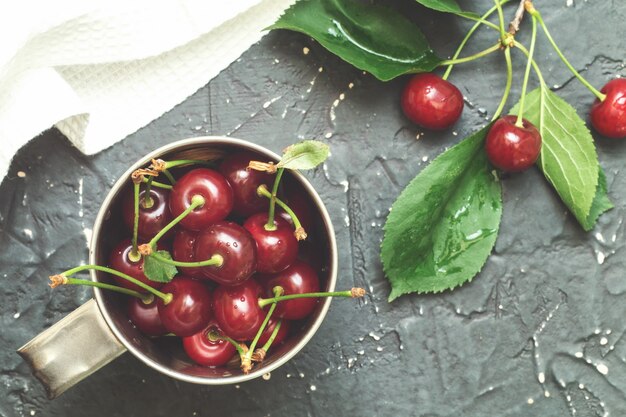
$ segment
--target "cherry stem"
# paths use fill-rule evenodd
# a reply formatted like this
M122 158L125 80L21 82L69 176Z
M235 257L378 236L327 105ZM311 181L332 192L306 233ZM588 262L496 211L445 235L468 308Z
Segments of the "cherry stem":
M200 195L194 195L191 200L190 206L186 209L178 216L174 219L167 225L156 235L152 239L149 243L151 247L155 248L158 240L196 208L201 207L205 204L205 199Z
M164 169L166 170L163 170L163 173L167 178L171 185L175 185L176 184L176 180L175 179L171 173L168 169Z
M606 95L600 92L587 81L571 64L561 51L552 37L542 17L540 12L533 7L532 9L528 11L531 15L537 19L543 30L546 36L556 52L562 61L568 68L576 78L594 94L600 101L605 101Z
M282 324L282 320L279 320L276 324L276 325L269 339L268 340L261 349L266 352L269 350L277 335L279 330L280 330Z
M130 282L138 286L163 300L165 304L168 304L173 298L172 294L162 292L128 275L114 269L97 265L82 265L61 273L60 276L68 278L76 273L88 270L94 270L108 273L117 276Z
M271 231L276 230L276 226L274 222L275 214L275 207L277 198L276 196L278 191L278 187L281 179L284 172L284 168L279 168L276 175L272 190L268 215L268 220L265 226L265 230Z
M496 120L502 112L507 101L509 93L511 89L512 81L512 65L511 58L510 47L506 47L504 51L505 58L507 67L507 78L504 92L500 103L497 109L492 118L492 121Z
M534 70L539 79L541 87L546 87L546 84L542 74L537 64L533 59L531 62ZM514 45L514 46L520 50L529 58L530 54L527 48L522 44L515 40Z
M173 260L165 257L161 255L157 252L153 252L148 256L152 256L155 259L160 262L178 267L187 267L191 268L195 267L214 266L220 267L223 264L224 260L222 256L218 254L213 255L210 259L202 261L194 262L182 262Z
M151 176L147 179L146 183L146 187L144 193L144 197L142 201L142 206L145 208L151 208L154 204L154 202L151 196L151 189L153 182L153 178L155 178Z
M173 188L172 185L170 185L159 182L153 180L151 181L147 178L144 177L142 181L145 183L149 183L147 182L150 181L152 186L159 187L157 188L167 189L171 190Z
M278 206L282 208L291 218L293 222L296 229L301 228L301 223L293 210L285 203L281 200L275 196L275 201ZM264 196L272 200L272 195L263 184L258 187L257 192L259 195Z
M234 346L240 357L242 357L246 354L238 342L224 334L220 334L217 338L226 341L230 343Z
M480 27L482 22L477 22L467 33L463 40L459 45L452 58L452 60L457 59L464 47L476 30ZM485 20L498 9L494 6L486 12L481 18L481 20ZM448 78L455 64L450 64L446 70L442 77L445 81ZM500 2L501 5L506 3L510 0L504 0ZM495 25L493 25L498 31L500 29Z
M526 95L527 87L531 69L536 40L537 27L536 22L536 18L531 15L532 27L532 31L530 49L527 59L527 63L525 71L521 94L520 101L519 111L517 117L515 125L521 128L523 127L523 119L524 107Z
M352 288L351 290L335 292L319 292L296 294L292 294L280 296L276 296L272 298L267 298L265 299L261 298L258 300L258 304L262 309L269 304L295 299L306 298L338 297L342 297L353 298L361 297L365 295L365 291L360 288Z
M277 301L273 301L261 325L249 347L249 350L246 354L247 358L251 359L252 355L261 336L264 331L277 305ZM279 286L273 288L274 299L275 298L279 297L284 293L284 289Z
M478 26L479 25L482 24L487 26L495 30L499 31L499 27L491 22L484 19L489 16L490 13L485 16L480 17L476 17L470 14L458 14L457 16L465 18L476 22ZM495 11L495 7L494 5L493 11Z
M172 168L195 164L206 165L211 165L211 162L203 160L188 159L184 159L182 160L166 161L165 164L165 169L167 170Z
M504 44L506 37L506 33L504 25L504 17L501 2L500 4L499 0L494 0L496 9L497 9L499 21L499 29L501 37L501 40Z
M444 66L464 63L473 61L483 57L492 53L500 49L502 43L498 42L498 43L489 48L475 54L462 58L446 60L442 61L439 65Z
M78 285L95 287L103 289L109 290L127 295L133 296L139 298L146 303L150 303L155 297L151 294L144 294L137 291L114 285L83 279L69 278L65 278L62 283L62 285Z
M134 215L133 228L132 245L132 249L128 256L130 260L134 262L138 262L141 258L141 256L138 251L138 234L139 212L139 199L140 183L134 183L134 190L133 188L134 196Z

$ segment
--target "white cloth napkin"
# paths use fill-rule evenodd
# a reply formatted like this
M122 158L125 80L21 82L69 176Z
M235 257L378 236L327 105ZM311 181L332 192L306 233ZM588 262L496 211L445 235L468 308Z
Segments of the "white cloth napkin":
M237 58L265 33L261 30L273 23L295 0L230 0L226 2L214 0L59 0L55 1L21 0L0 12L0 143L0 179L6 175L12 157L19 148L36 135L54 125L62 132L84 153L91 154L101 151L158 117L195 92Z

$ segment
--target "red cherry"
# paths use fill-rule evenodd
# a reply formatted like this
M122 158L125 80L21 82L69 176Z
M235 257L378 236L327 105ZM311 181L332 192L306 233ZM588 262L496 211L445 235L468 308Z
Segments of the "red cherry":
M266 313L259 307L258 300L262 295L263 289L255 280L251 279L241 284L234 286L218 286L214 292L214 311L216 320L222 330L233 339L241 341L252 340L255 336L265 317Z
M198 233L186 230L181 228L176 233L172 245L172 258L177 261L184 262L196 262L194 251ZM196 278L204 277L200 268L176 267L181 274Z
M464 105L463 97L458 88L449 82L432 73L421 73L413 76L406 85L403 91L401 101L401 106L406 116L415 123L425 128L436 130L446 129L452 125L460 118Z
M490 129L487 135L485 143L486 152L489 159L493 165L505 171L514 172L522 171L528 168L534 164L540 154L542 141L540 133L535 126L525 119L522 119L523 123L523 127L516 126L517 115L508 115L502 117L495 122Z
M249 152L240 152L228 156L220 165L219 170L226 178L233 190L234 200L233 212L240 216L246 217L250 215L264 210L268 208L269 199L257 194L257 189L261 184L265 184L269 189L272 185L274 181L274 176L267 173L250 169L247 169L249 162L255 160L259 160L259 155Z
M191 171L181 177L174 186L171 192L169 204L172 216L178 216L191 205L191 201L194 195L201 195L205 200L204 205L195 209L178 224L189 230L198 231L203 229L214 223L222 220L228 216L233 207L233 191L226 179L219 172L205 168L199 168Z
M257 271L260 273L275 273L284 270L295 261L298 255L298 242L294 235L293 226L281 218L276 217L274 221L277 230L266 230L265 228L268 218L268 213L258 213L248 218L242 226L249 231L256 243L257 257Z
M169 200L169 191L164 189L155 188L151 188L150 193L153 204L150 208L144 207L143 203L145 196L145 189L140 191L139 217L138 232L139 240L144 241L148 241L151 239L172 220L168 204ZM128 229L132 234L134 226L134 196L132 188L130 193L126 194L122 203L122 218Z
M183 347L188 356L196 363L203 366L220 366L226 364L233 356L236 352L235 347L228 341L221 339L215 339L214 336L224 336L223 332L218 326L214 319L212 320L207 327L194 335L183 338Z
M271 317L266 327L262 333L259 339L257 346L261 347L268 341L276 326L279 320ZM289 332L290 324L289 320L282 320L281 326L277 333L272 345L275 346L281 343L286 339Z
M157 302L159 315L164 327L170 332L182 337L191 336L206 327L212 317L212 300L211 293L208 287L200 281L188 277L178 276L171 281L163 286L161 292L172 295L172 300L166 305L161 298Z
M314 269L310 265L298 260L287 269L272 276L265 276L260 278L263 283L266 293L268 297L273 297L272 291L274 287L281 286L284 290L284 295L316 292L320 291L319 279ZM297 320L302 319L311 314L318 302L318 298L303 298L278 302L273 316L293 320Z
M161 336L169 332L163 325L159 316L156 297L151 303L147 304L137 297L130 297L128 301L127 312L129 318L141 333L148 336Z
M144 274L143 269L143 256L138 262L134 262L129 259L129 254L132 250L132 243L130 239L125 239L116 246L112 251L109 258L108 266L111 268L128 275L154 288L158 289L164 284L149 280ZM122 278L116 276L112 276L118 284L126 288L141 292L145 292L144 289Z
M601 89L602 93L606 94L605 100L601 102L597 98L591 108L590 115L591 123L597 132L607 137L618 139L626 137L626 79L622 78L618 78L610 81Z
M220 222L212 225L198 234L195 244L195 261L210 259L215 254L222 255L223 261L221 266L207 266L199 268L204 276L224 285L235 285L248 279L256 271L257 262L256 243L248 231L234 222Z

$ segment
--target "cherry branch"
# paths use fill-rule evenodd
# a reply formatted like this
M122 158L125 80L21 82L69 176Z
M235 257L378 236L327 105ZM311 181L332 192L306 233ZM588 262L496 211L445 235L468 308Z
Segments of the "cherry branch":
M519 30L522 21L525 13L525 3L529 0L521 0L516 11L514 18L509 25L508 31L511 35L515 35Z

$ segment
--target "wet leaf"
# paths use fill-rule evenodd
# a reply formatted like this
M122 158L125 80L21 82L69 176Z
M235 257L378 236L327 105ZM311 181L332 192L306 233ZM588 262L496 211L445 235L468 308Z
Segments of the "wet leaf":
M170 282L178 272L175 266L165 263L150 255L144 257L144 275L150 280L156 282ZM172 260L172 258L168 251L162 250L155 252L163 257Z
M329 146L322 142L313 140L306 140L290 146L286 148L280 161L278 163L276 167L290 169L305 170L314 168L325 161L329 155Z

